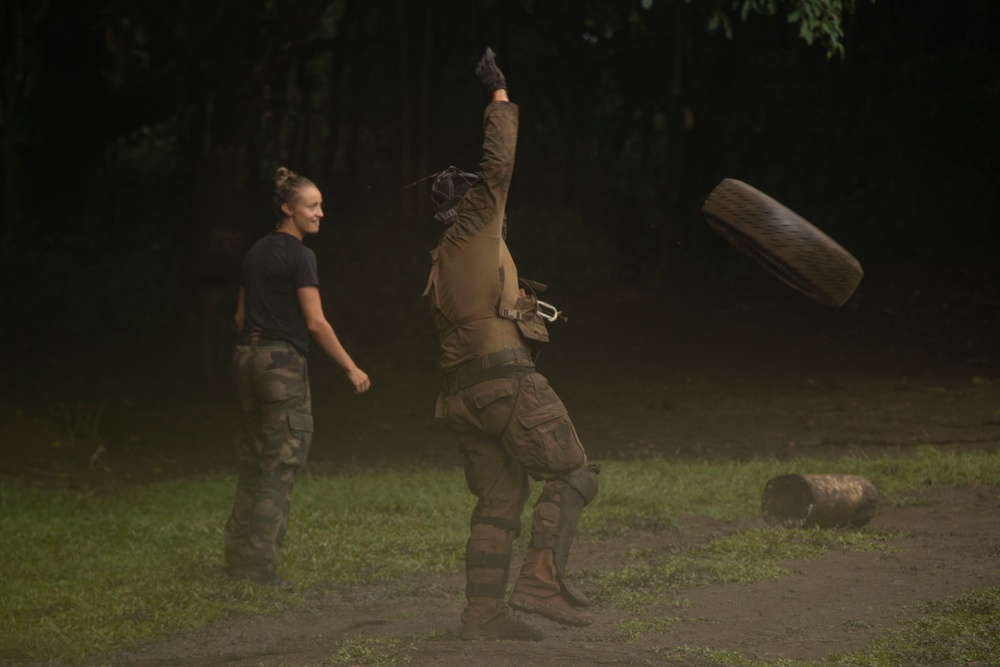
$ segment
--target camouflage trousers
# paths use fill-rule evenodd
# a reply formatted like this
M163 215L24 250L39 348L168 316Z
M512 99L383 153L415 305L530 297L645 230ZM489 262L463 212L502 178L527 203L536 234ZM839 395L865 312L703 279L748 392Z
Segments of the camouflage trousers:
M289 514L292 489L298 472L306 462L313 433L310 389L306 359L290 344L251 338L249 344L237 346L233 359L232 372L243 434L238 445L239 475L233 508L224 530L225 558L230 568L253 578L267 579L276 575Z
M488 380L444 397L444 415L464 457L466 483L477 499L470 522L470 534L466 547L466 596L469 602L463 613L464 623L487 619L506 594L513 543L520 532L520 516L531 492L530 479L540 480L545 484L532 513L531 539L525 561L542 565L522 570L516 586L549 595L559 592L563 584L552 552L568 552L579 511L568 512L563 497L575 496L572 479L584 475L593 477L594 494L596 489L596 466L589 466L586 454L564 405L543 375L531 370L515 376Z

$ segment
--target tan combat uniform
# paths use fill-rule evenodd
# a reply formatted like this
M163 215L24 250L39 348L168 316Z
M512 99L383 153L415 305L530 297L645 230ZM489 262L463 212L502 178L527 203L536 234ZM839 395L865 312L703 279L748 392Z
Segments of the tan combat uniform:
M502 235L505 207L514 164L518 117L518 106L508 102L493 102L485 109L483 157L476 180L458 206L456 221L448 227L432 254L433 263L426 291L441 342L445 384L438 406L438 416L446 418L464 456L467 485L478 501L473 512L466 555L468 604L462 616L465 623L485 619L504 604L513 541L520 532L520 516L530 493L529 477L546 482L532 515L532 540L513 592L543 597L563 594L575 605L586 605L587 599L567 588L562 576L580 509L596 495L598 466L590 466L564 405L532 363L528 345L516 320L519 290L517 270Z

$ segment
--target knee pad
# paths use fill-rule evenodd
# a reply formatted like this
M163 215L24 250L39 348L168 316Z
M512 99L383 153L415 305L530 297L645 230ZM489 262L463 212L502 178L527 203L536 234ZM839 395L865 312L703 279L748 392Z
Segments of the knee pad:
M600 471L600 464L592 464L570 471L561 478L578 493L582 496L585 506L591 502L596 496L598 492L598 478Z

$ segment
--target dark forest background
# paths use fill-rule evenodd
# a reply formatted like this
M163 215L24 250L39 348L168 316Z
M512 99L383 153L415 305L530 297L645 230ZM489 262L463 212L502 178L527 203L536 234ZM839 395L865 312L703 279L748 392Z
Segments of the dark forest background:
M270 192L274 170L282 164L311 177L325 193L324 231L307 242L317 251L328 316L354 353L431 329L420 295L437 229L429 216L426 184L400 188L451 164L474 169L480 146L482 99L472 71L485 46L493 46L521 111L521 135L509 207L510 245L523 275L551 284L559 295L647 292L682 301L703 301L740 292L756 280L773 281L708 229L698 211L707 194L723 177L742 179L796 210L850 250L867 270L860 291L880 289L912 307L930 285L947 285L970 308L996 309L1000 150L1000 4L992 0L492 0L295 0L2 0L0 7L0 183L0 331L7 361L17 367L60 356L162 364L176 374L199 377L224 368L232 346L231 313L242 250L271 226Z

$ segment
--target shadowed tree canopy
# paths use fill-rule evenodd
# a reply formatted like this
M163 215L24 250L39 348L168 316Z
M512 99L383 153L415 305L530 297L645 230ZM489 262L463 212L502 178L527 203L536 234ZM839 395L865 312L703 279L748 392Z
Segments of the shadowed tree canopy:
M877 0L601 0L533 1L200 0L165 3L149 0L3 0L0 11L0 178L3 188L0 258L6 286L0 304L27 331L66 327L129 335L176 330L186 318L203 324L226 311L245 245L270 227L270 179L277 165L287 165L321 184L327 203L327 231L314 241L341 312L364 311L372 330L391 336L420 320L419 286L436 230L428 218L426 188L400 188L452 163L472 169L478 159L482 101L471 71L484 46L494 47L522 111L518 163L510 203L511 245L528 275L577 289L638 283L678 291L686 284L726 279L730 249L703 224L698 211L706 194L724 176L748 181L820 224L868 263L959 256L970 266L989 266L997 244L998 60L990 29L1000 12L991 0Z

